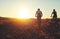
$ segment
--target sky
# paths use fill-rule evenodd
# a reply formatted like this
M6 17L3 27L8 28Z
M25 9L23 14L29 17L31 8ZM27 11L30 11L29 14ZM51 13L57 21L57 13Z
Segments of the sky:
M27 9L29 12L28 13L29 13L29 16L30 18L35 18L35 14L38 8L40 8L41 11L42 11L43 14L43 17L42 18L52 18L50 16L53 10L53 9L56 9L57 12L58 18L60 18L60 0L0 0L0 16L2 16L2 17L13 17L13 18L17 18L19 15L22 15L20 14L21 12L21 10L24 12L24 10L21 9L26 8L25 10ZM24 13L25 14L25 13ZM24 15L23 15L24 16Z

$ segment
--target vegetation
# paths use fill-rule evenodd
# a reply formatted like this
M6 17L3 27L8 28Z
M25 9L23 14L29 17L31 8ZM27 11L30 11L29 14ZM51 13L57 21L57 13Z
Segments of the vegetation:
M37 19L22 19L10 18L0 17L0 39L60 39L60 19L58 19L57 23L56 23L52 21L50 20L52 19L42 19L41 22L42 20L40 27L40 31L36 20Z

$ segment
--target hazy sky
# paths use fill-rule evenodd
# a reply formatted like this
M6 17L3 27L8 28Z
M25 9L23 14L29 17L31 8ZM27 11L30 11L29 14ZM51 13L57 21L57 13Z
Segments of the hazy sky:
M23 7L27 7L29 10L30 17L35 17L35 13L38 8L40 8L43 14L43 18L50 18L50 16L52 12L53 9L57 9L56 10L59 18L60 16L60 0L0 0L0 16L7 17L17 17L17 15L18 15L21 8Z

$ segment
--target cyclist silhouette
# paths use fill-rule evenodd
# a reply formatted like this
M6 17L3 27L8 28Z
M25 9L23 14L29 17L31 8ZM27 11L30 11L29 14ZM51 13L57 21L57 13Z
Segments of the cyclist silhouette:
M42 11L40 11L39 7L38 10L36 12L35 17L37 17L37 20L39 26L41 23Z
M52 18L53 16L53 20L56 21L57 19L57 13L54 8L53 11L51 15Z

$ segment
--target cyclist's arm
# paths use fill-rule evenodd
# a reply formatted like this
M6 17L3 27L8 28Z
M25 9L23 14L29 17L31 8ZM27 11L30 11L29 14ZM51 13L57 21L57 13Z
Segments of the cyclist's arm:
M51 18L53 13L52 11Z
M35 17L37 17L37 13L36 11Z

